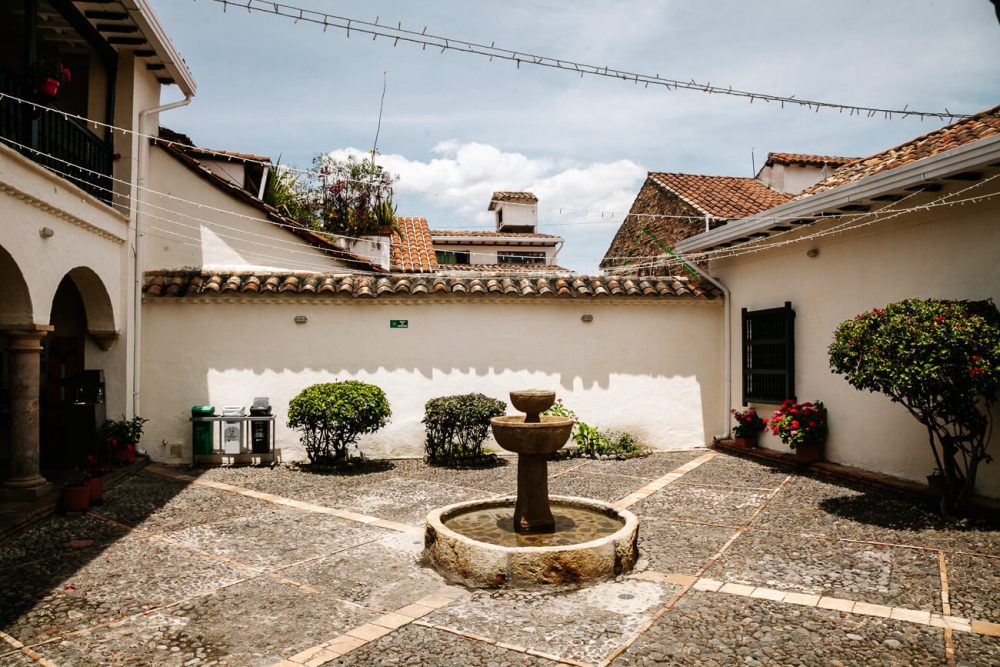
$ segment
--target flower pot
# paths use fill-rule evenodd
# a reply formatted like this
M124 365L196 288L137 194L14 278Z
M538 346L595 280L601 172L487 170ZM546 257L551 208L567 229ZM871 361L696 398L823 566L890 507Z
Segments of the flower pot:
M93 477L87 480L90 493L89 501L91 505L102 503L102 493L103 489L102 478L98 477Z
M60 81L50 77L41 82L39 89L42 94L49 97L55 97L58 93L60 85Z
M801 464L808 464L821 461L823 457L823 446L820 444L810 444L800 445L795 448L795 462Z
M757 439L754 437L734 437L734 442L737 447L746 449L755 448L757 445Z
M927 476L927 480L930 491L935 495L942 496L947 492L946 478L938 472L932 474Z
M86 512L90 504L90 497L91 491L89 485L84 484L79 486L69 486L63 487L60 498L62 511L68 514Z

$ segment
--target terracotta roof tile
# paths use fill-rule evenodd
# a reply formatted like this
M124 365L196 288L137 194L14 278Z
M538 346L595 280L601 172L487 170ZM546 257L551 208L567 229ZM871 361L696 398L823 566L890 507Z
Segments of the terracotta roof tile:
M737 218L744 217L781 204L789 200L789 196L772 189L752 178L740 177L714 176L660 172L649 172L649 178L659 186L675 194L704 214L719 218Z
M439 268L426 218L397 217L397 230L392 232L390 242L390 256L391 270L395 272L433 272Z
M826 179L799 194L796 198L800 198L847 184L875 174L889 170L960 147L964 145L1000 134L1000 105L980 112L946 127L927 133L909 141L866 158L859 159L838 169Z
M769 152L767 159L766 164L776 163L789 164L800 164L820 167L827 165L836 167L844 165L859 159L855 157L826 156L777 152Z
M530 192L495 191L492 195L488 210L495 210L498 203L505 202L511 202L519 204L534 204L538 202L537 196Z
M548 239L561 240L562 236L540 233L506 232L483 230L432 229L429 234L433 237L469 237L522 239L525 238L544 238Z
M319 299L353 299L428 295L479 298L501 297L593 299L608 298L669 298L716 299L721 295L718 289L708 283L696 283L686 276L638 277L545 276L541 277L515 277L507 275L484 275L473 277L411 274L378 276L338 274L187 271L154 271L145 273L144 292L145 298L188 298L236 295L257 297L298 295Z

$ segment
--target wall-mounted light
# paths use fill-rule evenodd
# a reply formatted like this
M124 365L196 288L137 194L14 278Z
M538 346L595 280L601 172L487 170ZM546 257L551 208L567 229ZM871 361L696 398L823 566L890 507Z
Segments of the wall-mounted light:
M303 324L307 323L308 319L308 317L304 315L298 315L294 317L294 322L297 324Z
M820 250L817 248L812 248L807 251L807 257L814 258L820 255Z
M594 318L592 314L583 314L581 317L581 321L585 322L586 323L592 322Z
M55 233L53 229L46 227L42 227L39 231L40 236L45 239L53 237Z

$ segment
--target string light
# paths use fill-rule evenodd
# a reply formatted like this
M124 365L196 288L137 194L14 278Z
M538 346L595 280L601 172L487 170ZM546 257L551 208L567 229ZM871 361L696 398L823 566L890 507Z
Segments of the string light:
M782 109L787 105L794 105L812 110L829 109L854 115L871 117L882 116L887 119L905 118L910 116L954 121L966 117L967 114L954 113L946 108L943 112L910 110L908 105L898 109L841 104L743 90L700 83L693 80L681 80L611 68L606 65L601 66L497 47L494 42L489 45L430 34L425 26L421 31L403 29L400 22L395 28L383 24L345 17L264 0L211 0L223 5L224 10L230 5L244 9L249 13L257 12L322 26L324 31L333 28L344 30L349 38L352 31L371 36L375 39L382 37L392 40L394 47L401 41L419 45L425 50L428 45L443 52L448 50L463 53L512 62L519 68L523 64L561 70L576 74L618 79L636 85L643 84L645 89L652 85L672 90L685 90L739 97L753 101L776 102Z

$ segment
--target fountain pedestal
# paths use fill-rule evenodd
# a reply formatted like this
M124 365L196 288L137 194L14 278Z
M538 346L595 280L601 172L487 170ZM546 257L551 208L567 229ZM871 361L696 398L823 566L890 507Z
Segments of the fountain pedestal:
M527 454L518 454L517 497L514 514L514 526L516 531L524 533L553 532L555 528L555 521L550 507L547 480L547 455Z

